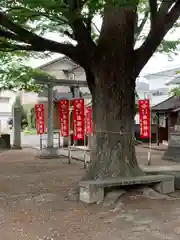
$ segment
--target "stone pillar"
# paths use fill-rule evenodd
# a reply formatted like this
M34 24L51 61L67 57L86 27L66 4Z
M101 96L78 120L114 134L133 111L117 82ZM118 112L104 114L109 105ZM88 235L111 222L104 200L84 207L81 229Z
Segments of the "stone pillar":
M53 105L53 89L52 85L49 84L48 87L48 123L47 138L47 148L53 148L53 124L54 126L53 121L53 116L54 112Z
M72 97L76 98L80 98L80 88L78 87L74 87L74 91L73 95L75 95Z
M20 91L19 93L16 97L15 102L13 108L13 148L16 149L21 149L21 113L22 115L21 110L21 102Z
M53 139L54 139L53 134L54 134L53 131L54 130L53 127L54 123L53 125L54 106L53 108L53 86L50 84L48 84L48 123L47 140L47 148L42 149L39 157L45 159L59 158L59 150L58 148L54 148Z

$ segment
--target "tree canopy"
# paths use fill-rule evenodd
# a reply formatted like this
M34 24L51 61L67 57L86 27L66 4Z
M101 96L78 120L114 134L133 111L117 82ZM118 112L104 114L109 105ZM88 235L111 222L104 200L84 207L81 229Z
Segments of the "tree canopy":
M42 85L36 83L34 79L39 76L46 76L47 74L43 72L38 69L32 67L25 64L29 59L32 55L32 53L31 52L19 51L8 52L0 51L0 89L3 90L23 90L36 92L40 92L42 89ZM45 55L40 53L35 56L37 57L45 57Z
M112 0L107 1L101 0L52 0L46 1L38 0L34 1L30 0L0 0L0 43L1 59L8 60L8 67L0 70L3 75L3 85L9 87L16 81L15 87L21 84L23 88L31 89L27 82L36 71L29 67L24 66L21 61L14 65L14 61L18 59L22 60L25 57L39 54L34 52L55 52L64 54L85 68L92 59L103 33L99 26L97 26L97 16L104 21L104 11L107 6L127 7L137 9L137 17L135 24L134 36L135 40L134 46L137 59L137 74L141 70L143 65L147 62L157 48L161 52L171 53L176 51L179 43L179 39L175 40L172 39L168 40L163 38L173 26L176 28L180 26L178 20L180 9L180 5L179 0ZM53 33L59 36L59 41L53 41ZM19 78L16 77L20 71L26 74L21 74ZM86 50L86 57L82 54ZM47 36L52 34L51 39ZM141 55L144 51L147 53ZM13 65L9 66L12 61Z

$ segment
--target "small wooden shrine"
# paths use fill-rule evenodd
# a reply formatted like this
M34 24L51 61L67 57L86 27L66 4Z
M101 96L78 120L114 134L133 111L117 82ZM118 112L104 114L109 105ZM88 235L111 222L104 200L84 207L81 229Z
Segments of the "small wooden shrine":
M164 159L180 162L180 97L178 96L171 96L166 100L152 107L152 113L156 113L157 125L157 138L158 144L165 140L166 141L168 141L168 146L167 150L164 155Z

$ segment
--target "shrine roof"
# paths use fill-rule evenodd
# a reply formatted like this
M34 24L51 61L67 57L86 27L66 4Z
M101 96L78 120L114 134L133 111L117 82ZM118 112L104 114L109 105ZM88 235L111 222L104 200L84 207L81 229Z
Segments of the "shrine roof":
M160 103L159 103L151 108L152 111L155 112L159 111L163 112L164 110L164 112L168 111L169 112L173 111L178 108L180 108L180 96L173 96L169 97L169 98L165 100Z

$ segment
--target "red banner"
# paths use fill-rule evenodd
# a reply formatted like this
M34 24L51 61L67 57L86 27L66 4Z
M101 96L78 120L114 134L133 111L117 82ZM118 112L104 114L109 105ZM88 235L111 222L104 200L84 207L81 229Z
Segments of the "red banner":
M42 104L35 104L35 108L36 120L36 126L37 134L44 134L45 130L44 121L44 105Z
M74 134L74 140L84 140L84 132L85 128L84 119L84 99L74 99L73 102L74 111L73 112L73 118Z
M92 134L92 108L91 107L87 107L86 110L86 132L87 136L88 134Z
M140 137L143 138L151 138L151 130L150 123L151 125L150 116L150 103L149 99L145 99L143 100L139 100L139 112L140 128Z
M60 103L60 128L61 136L65 137L69 136L69 100L61 100Z

